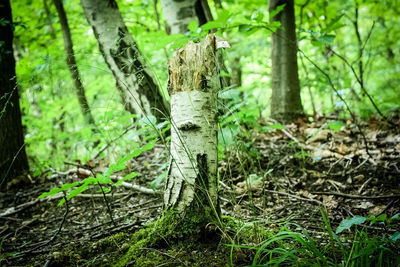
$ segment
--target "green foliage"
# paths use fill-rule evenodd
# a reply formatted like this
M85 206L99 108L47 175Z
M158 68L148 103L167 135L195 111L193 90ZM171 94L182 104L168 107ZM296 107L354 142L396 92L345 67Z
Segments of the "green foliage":
M231 244L230 247L249 249L255 251L252 266L277 266L281 265L298 266L395 266L400 263L400 256L399 254L400 244L398 240L400 235L398 232L388 237L385 233L371 237L365 227L361 231L356 229L354 236L353 241L348 245L332 231L328 217L323 212L323 217L327 234L330 238L326 245L322 245L311 237L307 230L297 224L291 223L284 223L278 233L254 246L238 245ZM367 218L359 216L344 220L338 228L336 233L340 233L343 228L349 229L353 225L359 225L366 221L373 223L382 222L387 218L386 213L376 217L371 217ZM397 220L398 213L390 219ZM296 231L289 229L294 227Z
M65 60L62 37L55 7L50 3L48 17L41 1L12 1L14 28L14 46L17 63L17 71L23 115L23 123L26 127L25 140L31 168L37 174L50 167L60 168L65 161L79 160L83 162L93 157L105 145L131 126L134 116L127 113L122 106L111 74L100 53L92 30L86 20L78 0L65 1L64 5L68 16L78 65L89 103L97 125L92 128L84 124ZM158 82L167 98L166 86L168 75L166 68L167 59L177 49L190 40L197 41L213 29L233 46L226 55L227 72L222 72L221 76L230 76L235 60L239 58L243 82L240 88L226 88L220 93L224 114L220 122L221 130L228 140L224 147L231 146L239 134L246 134L242 123L250 127L257 124L257 117L268 116L271 92L270 69L270 39L269 34L280 27L279 23L268 21L284 9L283 4L269 14L267 3L261 0L225 1L226 9L217 9L211 4L214 20L199 27L198 23L192 22L188 25L189 34L165 34L160 3L156 7L160 16L158 26L153 4L148 1L127 1L119 3L119 8L128 28L155 74ZM337 2L303 1L295 4L298 47L323 70L328 73L337 88L356 114L365 117L374 116L376 112L362 90L350 68L338 57L331 53L330 48L344 57L359 75L358 65L361 59L364 65L364 85L380 109L387 114L399 108L399 65L394 63L398 55L396 48L400 45L400 33L396 5L391 1L358 1L359 9L358 24L364 51L363 58L359 57L358 40L354 28L355 11L353 1L342 0ZM305 88L309 87L319 113L339 112L342 117L349 116L343 110L343 102L333 92L324 76L299 53L299 74L302 85L302 100L306 113L312 113L310 95ZM113 158L141 145L136 132L116 140L111 148L101 155ZM339 124L329 124L330 129L339 130ZM93 146L101 142L94 150Z
M135 177L140 174L136 172L130 173L126 175L121 179L114 183L111 178L111 175L116 172L124 170L126 167L126 163L133 158L139 156L143 152L152 149L157 141L158 140L154 140L140 148L135 149L132 153L129 154L124 157L118 159L116 163L111 164L109 168L105 170L103 174L100 174L95 177L93 176L88 177L79 182L70 183L64 184L60 187L53 188L48 192L43 193L37 198L44 198L49 196L53 196L61 192L67 192L66 197L61 200L58 204L58 207L65 203L65 198L69 200L74 197L87 190L91 187L95 185L120 186L125 181Z
M336 131L340 131L345 124L343 122L339 121L336 121L328 123L329 129Z

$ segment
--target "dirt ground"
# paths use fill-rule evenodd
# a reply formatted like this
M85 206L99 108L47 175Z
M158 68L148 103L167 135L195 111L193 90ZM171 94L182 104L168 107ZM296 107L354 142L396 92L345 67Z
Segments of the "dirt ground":
M219 162L220 184L220 201L222 213L245 221L258 221L267 228L286 221L294 222L302 226L323 242L324 237L321 207L325 205L334 230L344 218L355 215L376 216L385 213L390 217L400 212L400 135L397 129L377 119L372 119L361 124L368 146L367 150L363 137L358 132L357 125L349 121L339 129L330 129L328 120L324 118L314 122L299 122L286 126L286 130L276 130L266 127L251 131L247 138L225 152L225 158ZM29 264L51 266L59 250L72 244L79 248L120 232L134 232L150 222L157 220L162 215L162 182L156 191L148 190L144 192L122 186L114 189L105 197L95 187L73 198L61 207L56 206L63 196L59 194L52 198L37 199L40 194L64 183L71 183L88 177L91 168L94 172L102 172L108 163L99 160L80 166L72 164L64 171L49 171L29 182L26 178L9 185L9 190L0 194L0 266L23 266ZM128 169L141 174L128 182L149 190L152 181L162 173L167 159L167 152L163 145L159 144L152 150L144 153L130 162ZM223 241L215 240L201 251L179 252L174 255L168 254L166 266L196 266L197 259L215 256L229 264L229 253ZM251 264L251 253L235 260L238 265ZM163 248L153 249L155 256L167 254ZM371 231L383 231L378 226L370 226ZM90 259L86 259L85 265L92 266ZM105 261L104 266L113 264Z

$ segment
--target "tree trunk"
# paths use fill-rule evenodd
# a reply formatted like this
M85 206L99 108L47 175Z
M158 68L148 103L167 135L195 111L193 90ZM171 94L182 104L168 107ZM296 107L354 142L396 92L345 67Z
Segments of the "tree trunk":
M167 210L173 210L184 215L189 213L199 218L199 223L204 225L214 218L218 218L219 213L217 182L217 157L218 153L217 136L217 94L221 87L219 76L219 72L216 55L219 43L214 35L210 34L200 43L189 42L184 49L179 50L169 64L169 90L171 97L171 119L172 123L171 134L171 163L164 196L164 202Z
M19 103L19 98L16 79L15 68L15 63L12 45L13 37L11 7L9 1L7 0L0 5L0 18L4 20L4 23L0 23L0 52L0 188L4 188L10 178L20 175L29 169L25 148L21 118L21 113Z
M119 10L117 4L114 0L81 0L81 4L83 8L89 23L92 27L101 52L112 73L121 96L125 109L131 113L136 114L140 114L146 116L151 114L160 119L162 119L169 115L169 110L162 95L159 87L154 80L152 72L147 67L144 59L136 43L128 31L125 25Z
M300 84L298 76L297 51L297 45L295 29L294 4L294 0L269 0L269 12L271 12L281 5L285 4L284 8L281 12L271 19L271 21L279 21L282 27L272 34L272 49L271 53L272 63L272 72L271 83L272 87L271 108L271 117L282 122L289 122L302 114L303 112L300 95Z
M200 26L204 24L209 21L213 20L208 4L206 0L161 0L162 8L164 16L167 26L167 34L184 33L188 31L187 27L191 21L197 21Z
M233 58L233 62L231 64L231 75L230 84L236 88L242 86L242 68L240 60L240 56L237 56Z
M64 47L66 55L66 61L73 80L74 81L74 85L79 102L82 114L83 114L86 123L93 125L95 125L95 122L90 110L88 102L86 97L84 88L82 84L74 53L72 40L67 18L62 2L62 0L53 0L58 13L64 40Z
M47 25L48 23L49 30L51 34L51 36L54 40L56 37L56 33L53 26L52 16L48 5L47 2L47 0L43 0L43 4L45 13L47 18L46 19Z

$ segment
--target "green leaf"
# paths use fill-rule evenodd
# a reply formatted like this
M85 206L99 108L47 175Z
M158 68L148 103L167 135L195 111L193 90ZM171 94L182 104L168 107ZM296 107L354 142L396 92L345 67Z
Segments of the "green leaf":
M65 198L62 198L58 204L57 206L62 206L65 202Z
M393 235L389 236L389 239L393 241L396 241L400 239L400 232L395 232Z
M268 125L267 127L280 130L285 130L285 127L283 125L279 124L270 124L272 125Z
M236 137L238 134L240 130L238 126L239 125L233 124L235 125L229 125L223 128L218 131L218 137L219 143L226 146L230 146L234 144L235 142Z
M251 17L251 20L258 21L256 22L261 22L263 20L264 16L265 15L261 12L259 11L257 11L253 13Z
M206 32L212 29L222 28L226 27L231 15L228 10L224 9L219 12L218 17L216 20L210 21L201 26L202 30L202 32Z
M146 126L151 126L156 125L157 121L156 117L152 115L147 115L147 116L142 118L139 122L139 125Z
M322 33L321 36L320 36L316 38L317 40L318 41L324 44L329 44L333 43L334 40L336 36L331 34Z
M218 94L218 97L221 99L236 99L240 97L240 93L238 89L231 89L229 90L223 91Z
M104 194L106 194L112 191L111 190L109 187L103 187L103 188L98 190L97 192L100 193L104 192Z
M52 196L58 194L59 192L66 191L71 188L76 186L80 184L82 182L75 182L73 183L63 184L60 188L58 187L53 188L48 192L43 193L38 197L39 199L44 198L48 196Z
M187 28L193 33L197 33L198 29L199 26L197 21L191 21L188 26Z
M223 23L219 21L210 21L206 23L201 26L202 30L202 31L206 32L212 29L216 29L224 26L224 23Z
M136 172L132 172L134 173L131 173L127 175L120 180L115 183L116 186L118 186L122 185L123 182L129 179L131 179L137 176L138 175L140 174Z
M353 225L358 225L364 223L367 219L367 218L360 216L355 216L351 218L348 218L342 221L338 227L336 231L336 234L338 234L345 230L349 230Z
M100 173L97 177L97 179L98 183L103 184L111 184L112 182L112 180L108 177L101 175Z
M221 70L219 76L222 77L231 77L231 75L223 70Z
M86 185L90 186L88 185L93 185L98 183L98 181L95 177L89 176L91 177L88 177L81 181L82 184Z
M344 14L341 14L332 20L323 30L323 32L328 33L335 30L340 28L346 26L345 24L341 23L339 23L340 19L342 18Z
M70 199L85 191L89 188L89 185L88 184L84 184L70 191L70 193L66 196L67 200L71 200Z
M274 17L280 13L284 8L286 5L287 4L282 4L284 5L279 5L276 9L269 13L269 15L270 19Z
M147 144L140 149L141 152L143 152L154 148L155 144L158 140L156 139L152 141Z
M150 188L154 190L155 192L163 180L165 180L167 177L167 170L166 170L160 174L157 178L150 183Z
M249 24L242 24L238 26L239 33L240 32L248 32L252 30L253 28L253 26Z
M335 122L331 122L328 124L330 129L336 131L340 131L343 126L345 126L345 124L343 122L339 121L333 121Z

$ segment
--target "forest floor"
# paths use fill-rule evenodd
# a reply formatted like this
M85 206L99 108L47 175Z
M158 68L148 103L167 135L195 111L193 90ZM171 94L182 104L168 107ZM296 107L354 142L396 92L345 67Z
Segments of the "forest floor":
M323 118L314 122L299 122L285 126L286 130L262 131L250 131L245 141L249 146L229 149L219 164L220 182L220 200L222 215L234 217L243 222L256 222L267 229L279 229L284 223L291 222L301 226L316 238L321 245L327 238L320 207L325 206L334 231L343 219L357 215L366 216L386 214L389 218L400 212L400 131L375 118L362 123L362 129L368 144L367 152L362 136L356 134L358 127L349 121L340 129L330 129L327 119ZM134 232L150 222L157 220L162 215L162 184L156 193L144 193L121 185L105 197L97 188L76 196L61 207L56 206L63 195L41 199L36 198L42 193L62 184L78 181L90 175L90 168L95 172L103 172L108 163L100 160L81 166L71 166L68 171L46 173L20 189L21 184L10 184L8 190L0 194L0 266L23 266L29 264L36 266L49 266L74 265L85 266L112 265L112 247L125 250L127 245L122 234L118 235L108 249L104 238L123 232L127 233ZM150 256L159 260L158 266L229 266L231 260L237 266L250 265L254 255L253 250L240 250L231 257L227 239L217 238L202 247L174 250L170 247L148 248L147 258L130 262L129 266L153 266ZM143 153L129 163L129 170L140 173L132 183L148 188L153 180L161 174L161 168L167 159L167 150L161 145L156 145L154 149ZM367 226L368 230L378 232L388 231L389 235L400 228L385 229L378 225ZM262 241L263 235L252 241L245 245L255 246ZM110 219L107 203L110 207L114 223ZM73 252L67 256L63 254L67 249Z

